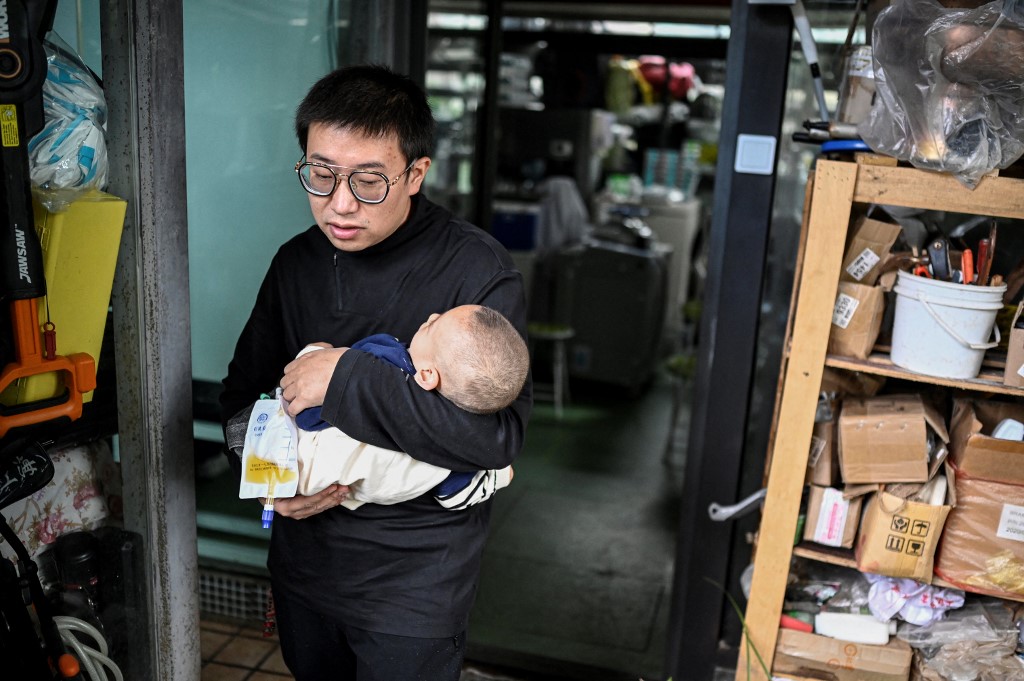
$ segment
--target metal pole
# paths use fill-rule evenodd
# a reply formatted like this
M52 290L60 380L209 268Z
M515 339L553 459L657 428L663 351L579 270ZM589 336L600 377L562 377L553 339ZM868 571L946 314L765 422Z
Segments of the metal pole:
M702 312L693 413L684 476L680 530L677 550L666 676L691 681L711 680L716 665L724 618L725 597L720 588L735 590L737 585L727 583L732 549L733 525L711 521L707 508L714 502L729 503L739 498L744 448L752 394L762 290L775 185L775 174L750 174L733 170L739 134L773 137L777 140L781 132L787 74L791 48L792 20L788 7L748 4L748 0L733 0L726 83L710 239L709 273Z
M113 294L119 434L126 528L142 535L146 585L142 591L148 632L132 632L143 639L139 655L150 659L139 666L136 678L189 680L200 678L198 583L193 452L185 156L182 0L111 0L102 4L103 78L108 107L109 192L129 201Z

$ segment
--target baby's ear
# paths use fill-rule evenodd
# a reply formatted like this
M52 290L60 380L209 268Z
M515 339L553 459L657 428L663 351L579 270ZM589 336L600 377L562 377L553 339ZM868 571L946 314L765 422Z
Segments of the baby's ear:
M437 388L440 381L439 373L434 368L426 368L415 371L415 380L420 387L426 390L433 390Z

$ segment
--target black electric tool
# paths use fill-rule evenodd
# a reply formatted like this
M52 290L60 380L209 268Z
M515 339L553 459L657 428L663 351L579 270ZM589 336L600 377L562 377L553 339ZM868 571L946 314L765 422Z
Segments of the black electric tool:
M38 316L38 300L46 295L42 252L34 226L28 148L29 140L44 127L42 87L48 73L43 38L52 27L57 0L0 0L0 71L0 159L4 179L0 185L0 207L5 222L0 227L0 303L10 302L13 358L0 369L0 393L17 380L39 374L57 372L63 378L64 394L41 402L12 406L0 405L0 440L11 429L60 418L76 419L82 414L82 393L95 389L95 360L87 354L56 355L55 343L44 342Z

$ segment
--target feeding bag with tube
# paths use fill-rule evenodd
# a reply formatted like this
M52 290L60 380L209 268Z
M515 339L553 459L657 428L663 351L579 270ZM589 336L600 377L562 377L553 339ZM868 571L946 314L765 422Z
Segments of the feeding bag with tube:
M881 11L875 21L872 36L876 97L868 116L858 127L858 133L874 151L888 154L922 168L952 173L963 185L974 188L983 175L996 168L1005 168L1017 160L1024 151L1024 0L994 1L974 9L947 9L934 0L897 0Z
M29 141L30 178L34 196L51 212L61 212L82 193L91 189L103 189L107 184L108 166L105 132L107 109L103 91L84 62L56 34L52 33L43 41L47 59L47 75L43 85L44 128Z

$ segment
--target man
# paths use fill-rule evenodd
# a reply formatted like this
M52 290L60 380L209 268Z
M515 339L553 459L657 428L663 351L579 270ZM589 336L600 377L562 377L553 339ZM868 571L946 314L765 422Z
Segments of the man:
M285 243L275 255L230 364L221 401L224 422L280 383L293 414L320 405L323 419L364 443L406 452L418 460L460 472L510 466L522 446L531 404L530 381L513 405L492 415L471 414L423 390L370 354L345 349L356 340L380 332L411 339L425 317L464 304L482 304L503 314L525 338L525 299L522 278L505 250L494 239L418 194L431 161L435 124L424 92L410 80L378 65L341 68L315 83L296 112L296 131L304 156L295 167L317 224ZM348 489L334 485L312 496L276 500L269 564L284 660L297 680L456 681L460 674L469 612L474 598L490 512L489 501L453 514L428 495L392 506L367 504L354 511L338 507ZM334 347L293 358L306 344L325 341Z

